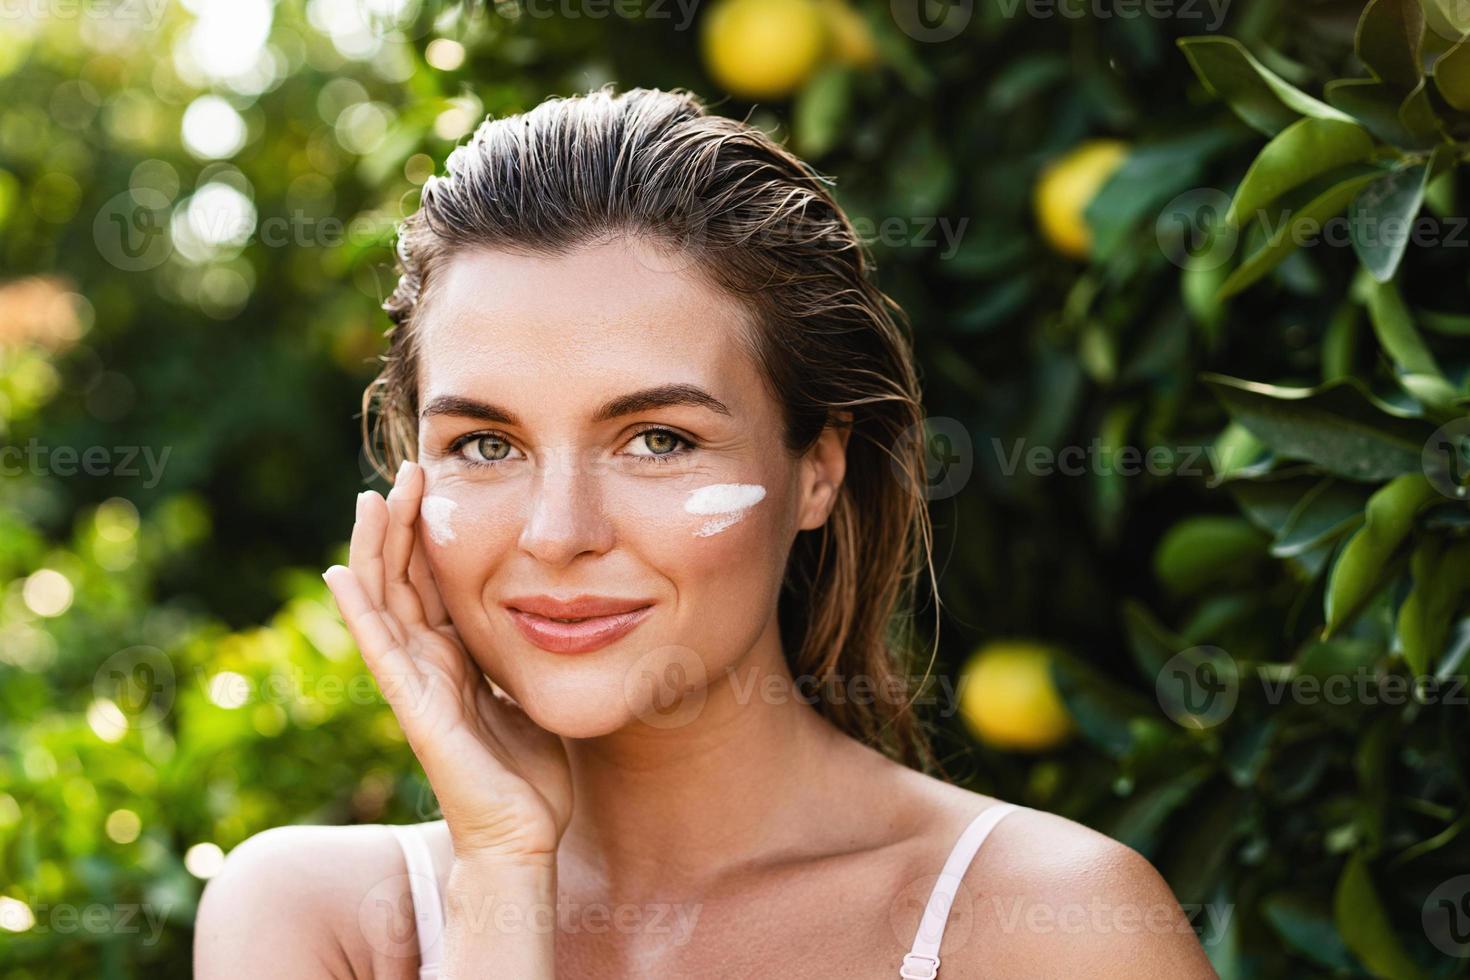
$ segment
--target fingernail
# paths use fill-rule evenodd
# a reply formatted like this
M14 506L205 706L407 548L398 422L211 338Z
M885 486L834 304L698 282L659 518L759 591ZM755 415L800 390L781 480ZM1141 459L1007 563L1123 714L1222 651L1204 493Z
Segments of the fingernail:
M409 460L406 459L402 461L395 477L395 482L402 480L405 476L412 464Z
M363 491L357 495L355 508L357 517L360 519L363 513L365 501L368 495L369 491Z

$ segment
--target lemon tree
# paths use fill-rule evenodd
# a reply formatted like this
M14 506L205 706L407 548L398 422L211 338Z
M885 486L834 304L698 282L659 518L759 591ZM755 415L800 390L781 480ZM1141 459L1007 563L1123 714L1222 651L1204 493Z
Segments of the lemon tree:
M812 74L827 49L827 20L815 0L719 0L704 19L702 40L705 64L717 83L730 92L748 98L781 98L793 92Z
M1085 210L1096 194L1127 158L1128 143L1117 140L1090 140L1078 146L1047 167L1040 176L1035 189L1034 206L1039 227L1051 247L1061 254L1080 259L1088 257L1092 249L1093 233L1085 218Z
M963 669L960 681L960 713L981 740L996 748L1032 751L1048 750L1064 741L1073 730L1072 720L1051 677L1052 651L1045 646L1029 641L994 642L979 649Z

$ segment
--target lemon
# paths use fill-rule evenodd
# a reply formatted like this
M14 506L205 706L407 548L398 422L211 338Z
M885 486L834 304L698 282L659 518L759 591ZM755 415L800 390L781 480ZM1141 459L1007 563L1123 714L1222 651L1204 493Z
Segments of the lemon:
M1073 730L1072 720L1053 682L1050 671L1053 653L1045 646L1029 641L993 642L979 649L963 667L960 682L960 714L979 738L989 745L1000 749L1038 751L1049 749L1063 742Z
M830 41L831 54L838 63L860 68L872 67L878 60L878 52L872 31L863 15L845 0L818 0Z
M729 92L748 98L778 98L790 94L806 80L823 57L827 43L826 25L816 0L718 0L704 19L702 40L705 64L716 81Z
M1090 256L1094 234L1084 218L1084 211L1100 189L1122 164L1129 150L1128 144L1117 140L1092 140L1079 145L1044 170L1035 188L1034 203L1038 222L1045 238L1055 250L1064 255L1081 259Z

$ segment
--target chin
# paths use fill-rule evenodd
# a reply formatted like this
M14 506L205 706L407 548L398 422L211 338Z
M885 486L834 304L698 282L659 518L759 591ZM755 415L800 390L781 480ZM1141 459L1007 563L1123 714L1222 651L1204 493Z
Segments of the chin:
M564 738L589 739L608 735L628 727L636 722L636 716L621 696L611 691L563 690L567 685L548 683L537 687L524 697L516 696L526 714L543 729Z
M631 647L625 650L610 649L590 654L551 655L538 651L511 670L504 687L533 721L548 731L566 738L595 738L637 726L672 731L696 719L705 703L708 672L705 664L691 648L678 644L663 644L652 647Z

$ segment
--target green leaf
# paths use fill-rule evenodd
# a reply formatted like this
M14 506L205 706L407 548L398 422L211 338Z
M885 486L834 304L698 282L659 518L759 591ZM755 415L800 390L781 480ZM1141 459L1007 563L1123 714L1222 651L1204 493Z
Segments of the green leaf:
M1351 675L1368 670L1381 658L1382 652L1380 647L1370 641L1340 639L1312 643L1300 652L1297 662L1298 674L1324 679L1334 676Z
M1158 546L1154 558L1154 572L1157 579L1167 590L1176 595L1194 594L1219 583L1246 581L1266 552L1265 542L1258 530L1243 518L1212 515L1189 517L1171 527Z
M1301 501L1325 479L1315 475L1300 475L1284 478L1272 478L1249 481L1234 481L1228 485L1229 491L1246 517L1259 528L1274 539L1282 532Z
M1332 381L1352 375L1354 362L1358 348L1360 308L1354 302L1346 301L1339 304L1330 321L1322 339L1321 352L1322 381Z
M1436 88L1447 103L1456 110L1470 113L1470 39L1462 39L1441 56L1433 66L1433 77Z
M1296 557L1343 533L1360 521L1369 497L1364 485L1328 478L1321 481L1299 500L1288 516L1272 545L1271 552L1276 557Z
M1380 80L1403 88L1411 88L1419 82L1423 73L1421 55L1425 22L1420 0L1370 0L1358 23L1355 38L1355 48L1359 57Z
M1111 681L1095 668L1074 656L1057 653L1052 664L1052 675L1058 691L1082 736L1112 758L1121 758L1131 750L1135 741L1135 732L1131 724L1132 719L1142 716L1153 717L1157 715L1157 705L1134 692Z
M1334 917L1339 935L1367 969L1376 976L1401 980L1416 980L1424 975L1420 968L1407 954L1397 936L1372 880L1366 860L1361 853L1354 853L1347 863L1337 883L1334 898Z
M1395 283L1379 281L1370 285L1367 291L1367 306L1375 332L1385 351L1398 367L1407 373L1441 375L1440 367L1415 328L1412 317Z
M1147 856L1157 850L1159 838L1169 817L1194 796L1212 773L1213 766L1205 765L1184 770L1174 777L1136 792L1101 825L1103 832Z
M1229 865L1245 823L1245 813L1253 794L1217 784L1216 790L1190 808L1189 818L1178 821L1169 836L1165 862L1160 868L1178 899L1184 903L1202 902L1219 893L1227 876L1221 873ZM1206 928L1223 926L1213 916L1202 915L1194 919L1195 925ZM1206 934L1201 939L1207 945L1221 937ZM1229 902L1215 907L1226 908Z
M1462 0L1425 0L1426 20L1431 28L1444 37L1462 37L1470 31L1470 6Z
M1329 103L1359 122L1378 139L1392 146L1409 149L1425 149L1438 139L1425 142L1416 137L1406 126L1399 113L1405 101L1403 92L1374 79L1339 79L1327 83L1324 88L1324 96Z
M802 88L793 107L793 132L797 145L805 156L821 157L835 145L846 127L851 103L851 71L843 65L832 65L820 71Z
M1084 218L1094 233L1093 253L1099 261L1105 261L1120 248L1129 247L1136 227L1146 216L1151 222L1162 207L1183 192L1200 186L1205 165L1222 150L1236 144L1237 138L1231 131L1214 128L1173 139L1142 144L1132 148L1123 163L1093 197L1085 209Z
M1349 227L1352 244L1362 263L1379 283L1385 283L1393 278L1406 251L1416 219L1421 211L1427 186L1434 173L1429 163L1393 170L1367 186L1349 207Z
M1436 491L1422 472L1400 474L1374 492L1365 505L1364 524L1347 541L1336 557L1324 597L1325 638L1350 621L1381 591L1400 546L1410 534L1417 513L1436 497Z
M1412 318L1396 286L1390 283L1371 283L1366 291L1370 317L1379 340L1398 370L1400 383L1412 396L1430 408L1443 413L1454 414L1459 394L1447 379L1416 329Z
M1278 558L1298 558L1331 542L1359 523L1370 495L1363 484L1319 476L1291 476L1282 479L1244 480L1229 484L1230 494L1250 521L1272 537L1272 554Z
M1447 546L1441 538L1425 537L1417 546L1410 562L1413 586L1399 611L1397 631L1405 662L1416 677L1426 675L1447 645L1454 616L1470 585L1470 540L1457 540Z
M1439 117L1430 91L1429 80L1425 78L1420 80L1416 88L1399 104L1398 115L1401 122L1414 139L1417 146L1427 148L1446 141L1452 141Z
M1210 457L1213 469L1211 486L1226 481L1238 474L1246 474L1262 457L1265 447L1250 431L1237 423L1231 422L1222 431L1210 448Z
M1356 379L1347 379L1312 388L1289 388L1245 381L1218 375L1205 375L1205 379L1233 419L1244 425L1281 457L1313 462L1329 473L1362 482L1376 482L1421 469L1421 453L1433 427L1372 397Z
M1265 919L1290 947L1322 967L1339 972L1349 971L1355 966L1352 956L1335 927L1330 913L1321 899L1307 892L1274 892L1262 901L1261 906Z
M1181 637L1166 628L1142 603L1130 599L1123 602L1122 615L1130 651L1145 681L1150 684L1155 683L1168 660L1191 645Z
M1370 135L1357 123L1307 117L1299 120L1281 132L1258 155L1236 191L1227 219L1237 227L1249 222L1258 210L1279 198L1282 194L1330 171L1349 164L1368 160L1374 152L1374 143Z
M1418 310L1417 315L1418 320L1431 330L1442 335L1462 337L1470 337L1470 315L1460 314L1453 314L1427 310Z
M1281 263L1307 240L1319 234L1327 221L1342 212L1365 186L1377 179L1381 171L1369 168L1368 172L1356 172L1325 189L1299 210L1286 210L1265 244L1249 257L1228 277L1218 293L1218 299L1225 299L1238 293L1257 281Z
M1210 963L1220 980L1246 980L1253 975L1254 957L1245 954L1241 935L1240 916L1232 914L1227 916L1205 916L1205 927L1201 934L1201 940ZM1235 897L1221 881L1205 909L1235 909L1239 907Z
M1302 116L1349 121L1344 113L1300 91L1259 63L1239 41L1225 37L1192 37L1179 40L1178 44L1197 75L1210 91L1227 102L1240 118L1266 135L1275 135Z

